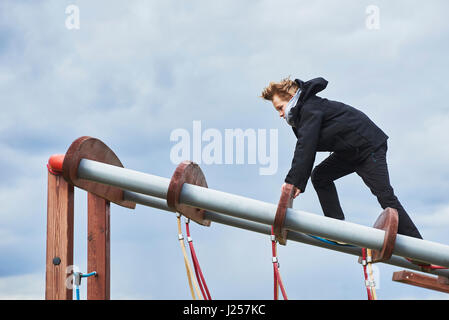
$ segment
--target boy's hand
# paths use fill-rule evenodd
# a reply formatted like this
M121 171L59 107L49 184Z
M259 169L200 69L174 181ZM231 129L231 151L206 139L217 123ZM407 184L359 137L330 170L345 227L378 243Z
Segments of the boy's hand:
M301 192L301 190L294 186L293 187L293 198L296 198ZM287 183L285 183L282 185L281 192L285 191L284 190L284 189L287 185Z

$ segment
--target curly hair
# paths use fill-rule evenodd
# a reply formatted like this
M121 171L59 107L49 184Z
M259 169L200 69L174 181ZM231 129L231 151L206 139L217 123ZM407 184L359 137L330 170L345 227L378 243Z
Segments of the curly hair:
M287 101L291 99L299 88L298 84L295 81L291 80L289 75L289 77L283 79L279 82L272 82L265 88L264 88L260 97L266 100L272 101L274 95L278 95L282 99Z

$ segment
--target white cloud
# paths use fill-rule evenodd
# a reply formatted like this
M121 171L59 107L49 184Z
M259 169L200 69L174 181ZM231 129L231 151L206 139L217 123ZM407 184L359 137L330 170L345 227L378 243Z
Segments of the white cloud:
M446 165L449 159L446 143L449 120L445 104L448 45L440 40L449 32L446 21L447 1L434 1L431 6L418 1L378 2L381 18L379 31L368 31L365 26L365 8L370 2L328 2L267 1L218 3L197 0L182 3L171 1L135 1L125 4L106 1L79 1L81 29L76 31L65 29L65 3L57 1L25 3L4 0L0 5L0 44L0 133L1 175L4 181L0 191L0 237L4 248L26 243L35 243L34 251L41 251L45 232L45 194L46 182L45 164L50 154L63 152L74 139L82 135L96 136L108 143L125 163L133 163L133 168L169 177L174 167L169 161L169 135L171 130L180 127L190 130L193 120L202 120L205 127L226 128L279 128L279 168L277 176L261 178L245 168L205 167L209 174L208 184L217 189L246 195L276 203L281 184L290 164L294 146L293 135L258 96L268 82L288 75L305 79L321 75L331 81L323 96L346 102L362 109L390 135L390 175L403 204L409 204L416 220L441 241L449 241L441 230L448 224L448 208L444 200L448 190ZM270 275L262 285L256 277L248 279L248 270L257 270L257 277L265 277L261 266L266 243L258 243L258 238L214 226L198 234L215 235L201 239L202 263L221 298L231 297L233 288L223 278L238 286L246 280L241 296L270 296ZM130 237L125 226L140 229L148 223L168 223L162 218L148 221L140 217L128 222L113 215L114 231L118 233L116 265L117 275L131 269L134 256L148 254L147 264L174 237L164 233L168 227L153 225L152 234L143 233L142 243L154 236L161 240L150 250L131 241L122 247L124 241ZM356 176L338 181L342 204L351 220L370 225L381 210L369 191ZM283 278L301 282L288 285L292 297L320 298L319 292L304 293L303 287L312 287L307 268L302 266L301 246L289 246L283 258ZM148 273L145 279L134 277L114 281L115 298L142 297L159 298L157 273ZM43 297L35 284L42 284L43 275L37 273L0 279L0 293L6 298ZM294 206L322 214L313 187L309 184L308 190ZM318 261L315 272L329 272L335 268L327 266L323 250L307 248L307 258ZM182 272L161 295L168 298L188 297L188 291L179 291L179 281L185 281ZM338 263L343 278L353 276L346 269L353 259L342 258ZM339 298L344 282L329 287L329 297ZM166 252L167 265L182 264L177 253ZM348 298L364 298L363 293L349 290ZM214 274L214 266L228 272L223 276ZM423 208L438 208L430 216ZM415 297L425 299L428 295L418 293ZM387 297L393 297L396 289L392 288ZM241 262L234 267L233 258ZM223 253L219 260L215 251ZM301 267L301 278L296 272Z
M37 273L32 274L24 274L15 276L5 277L0 277L0 300L40 300L45 298L45 274Z
M418 219L419 223L428 228L449 230L449 204L444 205L446 206L437 207L433 213L428 212L424 212L420 214Z

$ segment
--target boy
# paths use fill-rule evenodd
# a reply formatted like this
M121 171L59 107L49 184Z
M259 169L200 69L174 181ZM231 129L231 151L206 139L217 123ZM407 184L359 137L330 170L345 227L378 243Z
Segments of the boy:
M375 196L383 209L389 207L397 210L399 216L398 233L409 236L422 239L418 230L396 196L390 184L386 157L388 136L372 121L362 112L348 105L316 96L320 92L326 88L328 83L324 78L318 78L305 82L297 79L293 81L287 78L278 83L272 82L263 91L261 97L271 102L281 118L285 119L292 128L297 138L297 141L291 168L282 187L287 183L293 185L295 191L294 198L305 191L307 182L310 176L325 216L341 220L345 219L344 214L340 205L334 181L353 172L357 173ZM333 153L311 171L317 151L329 151Z

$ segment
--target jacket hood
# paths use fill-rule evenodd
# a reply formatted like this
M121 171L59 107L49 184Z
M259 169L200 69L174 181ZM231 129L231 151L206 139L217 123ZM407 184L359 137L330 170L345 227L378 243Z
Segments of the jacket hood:
M304 102L309 98L324 90L327 86L328 85L328 81L321 77L304 82L304 81L295 78L295 82L299 85L301 92L299 100L303 102Z
M295 81L299 86L301 92L296 106L291 109L291 117L297 121L298 121L298 115L304 103L311 97L322 91L327 87L328 81L323 78L319 77L305 82L296 78ZM292 127L296 127L296 124Z

